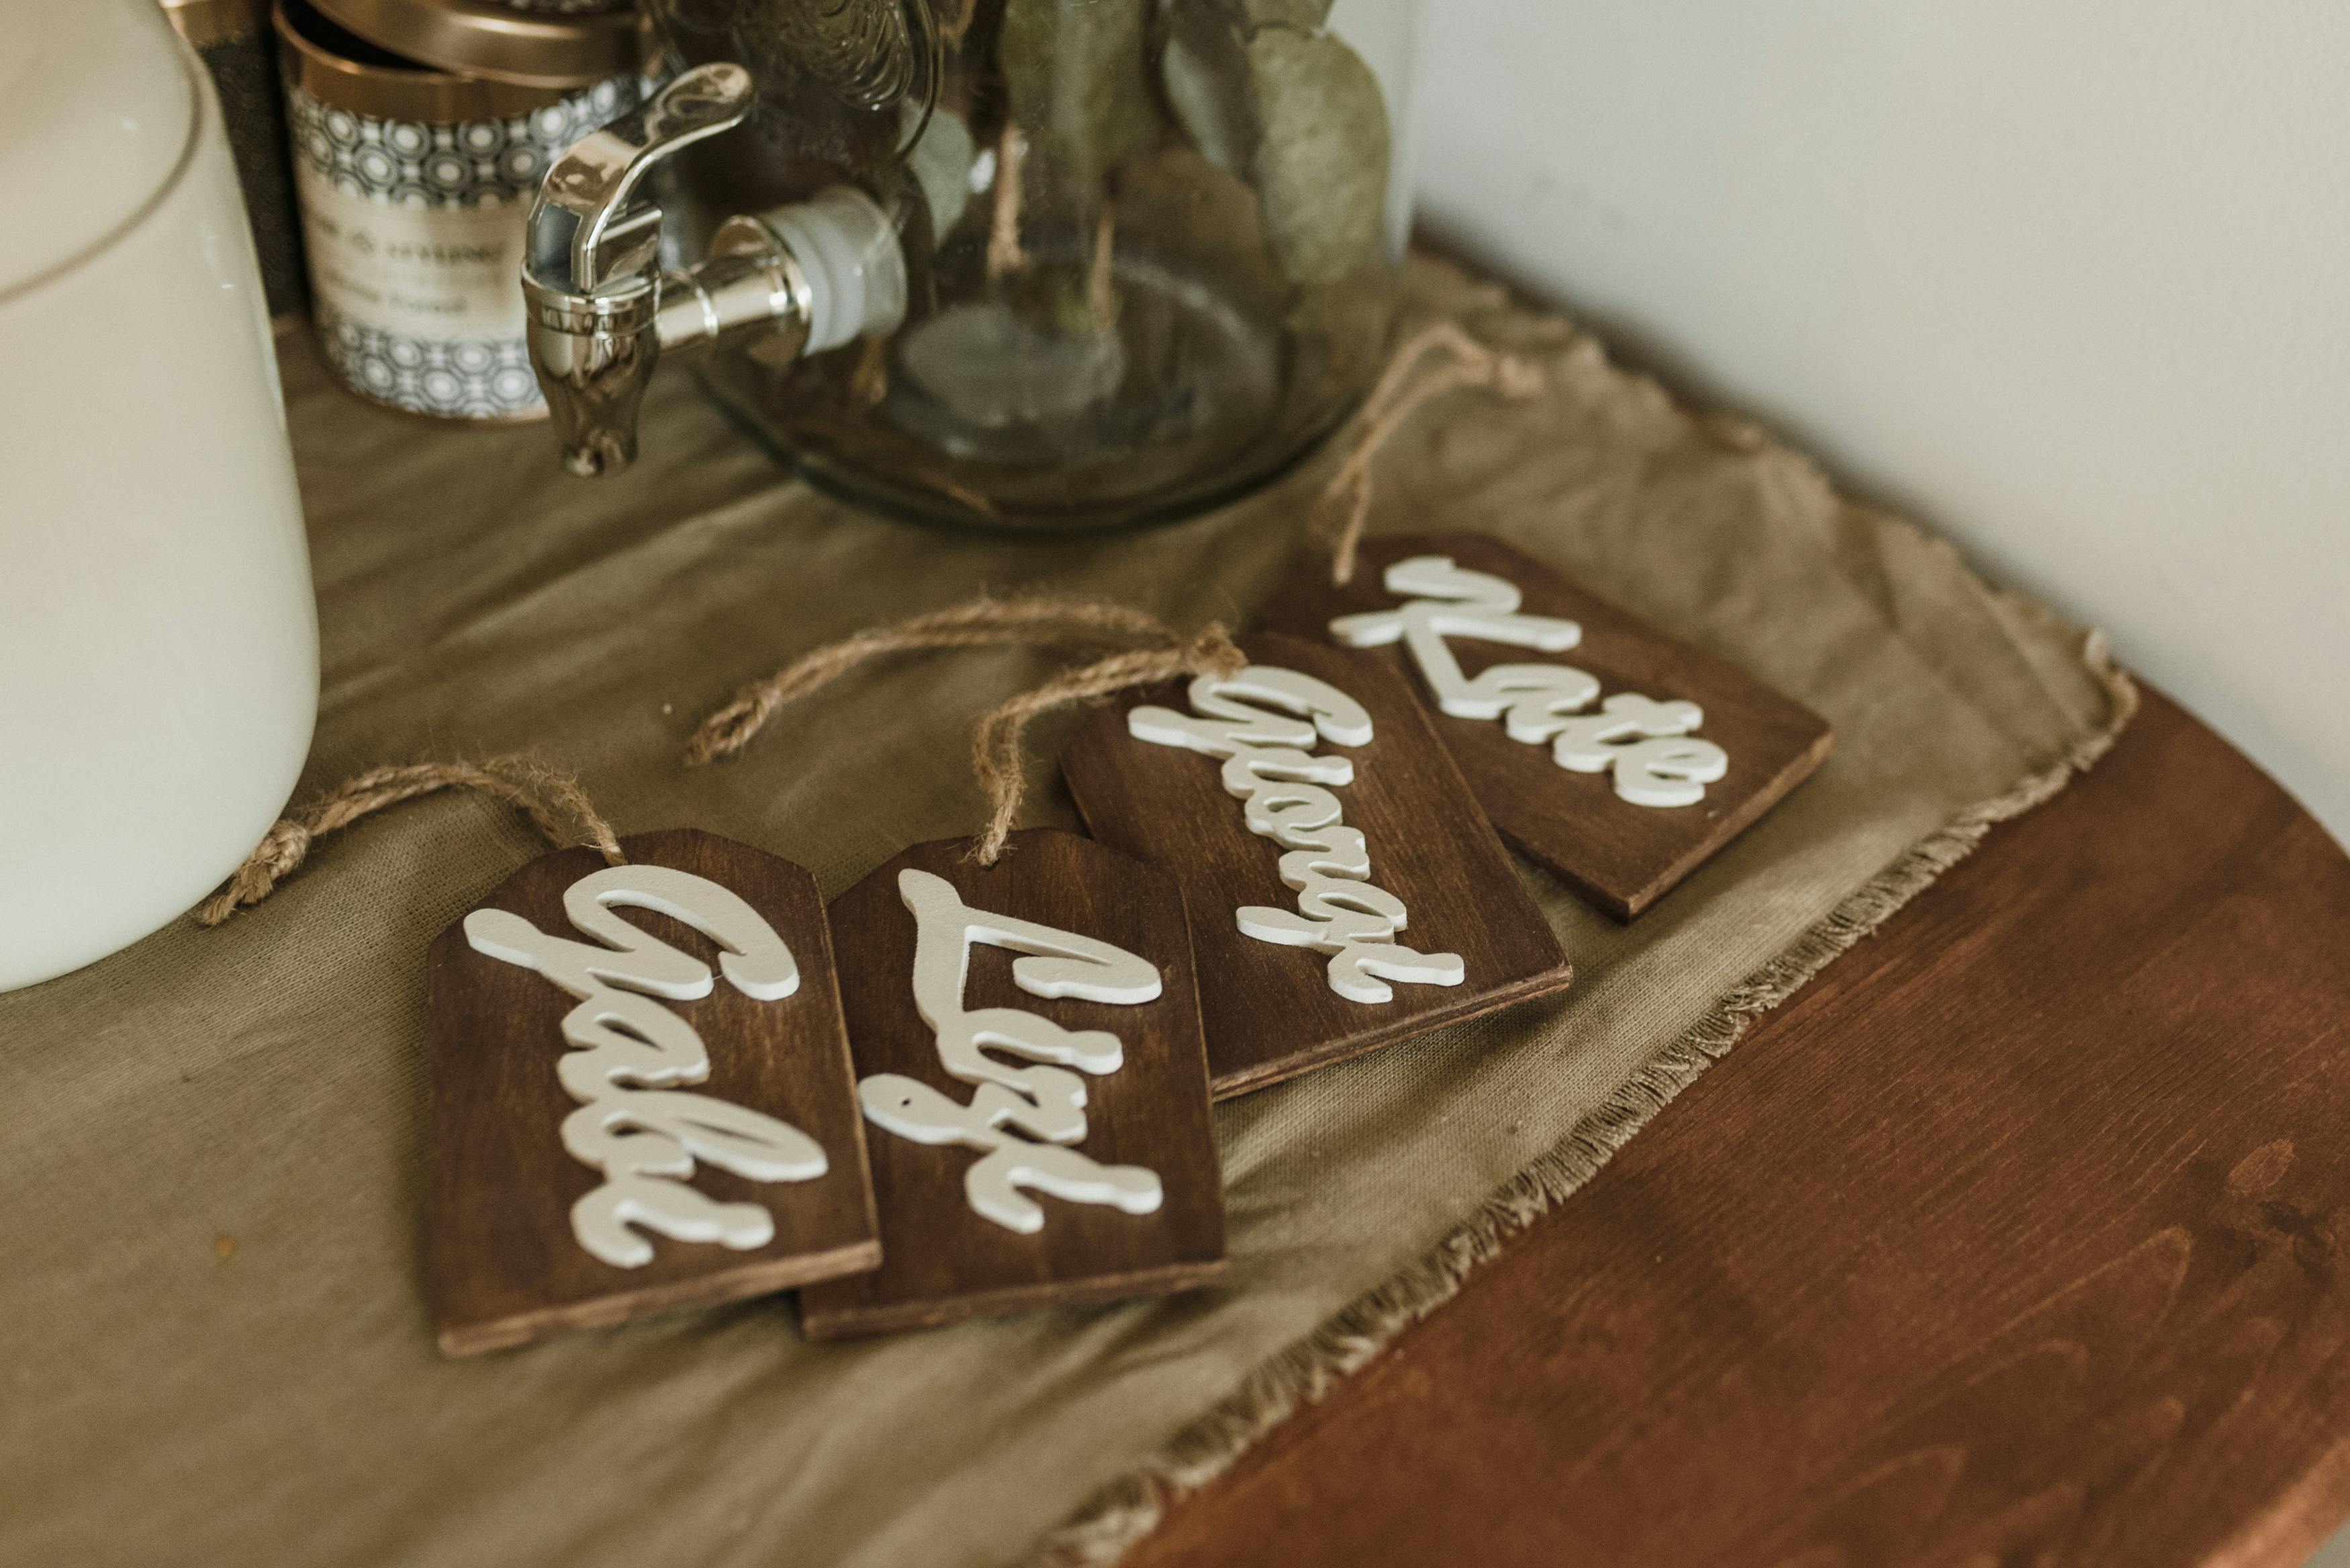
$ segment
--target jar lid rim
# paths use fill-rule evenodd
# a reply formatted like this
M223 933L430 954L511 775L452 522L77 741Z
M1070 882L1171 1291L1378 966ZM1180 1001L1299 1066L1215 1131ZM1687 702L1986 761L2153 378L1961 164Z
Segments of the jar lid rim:
M561 100L569 88L523 86L452 73L392 55L334 23L308 0L275 0L275 21L282 71L288 85L324 105L376 119L445 124L509 119Z
M311 0L320 14L359 37L392 52L454 75L531 88L575 88L641 69L648 56L646 22L634 6L589 15L539 13L492 0Z

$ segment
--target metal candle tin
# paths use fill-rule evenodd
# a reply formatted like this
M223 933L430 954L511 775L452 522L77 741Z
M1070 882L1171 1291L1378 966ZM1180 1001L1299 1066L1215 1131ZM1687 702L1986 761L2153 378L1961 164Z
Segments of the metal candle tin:
M277 0L276 22L316 324L327 361L351 389L383 404L421 414L472 421L542 418L546 410L527 358L519 275L524 216L547 166L579 137L635 107L643 93L641 36L633 16L560 21L497 8L410 5L410 11L504 12L546 46L535 55L503 36L507 52L494 62L509 79L435 68L346 29L304 0ZM344 0L335 8L359 20L374 13Z

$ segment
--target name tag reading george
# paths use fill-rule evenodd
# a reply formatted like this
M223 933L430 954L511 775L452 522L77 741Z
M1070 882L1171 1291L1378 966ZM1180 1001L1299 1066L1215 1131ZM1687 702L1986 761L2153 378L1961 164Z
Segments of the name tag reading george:
M436 943L432 955L436 1137L434 1253L443 1350L464 1355L664 1309L773 1292L877 1263L879 1241L820 902L804 870L709 835L679 831L626 840L627 864L608 867L589 851L568 851L526 867Z
M1251 667L1232 677L1201 676L1189 686L1191 713L1147 704L1128 712L1128 731L1138 740L1199 752L1224 761L1220 776L1226 791L1240 800L1248 830L1284 848L1278 866L1281 880L1296 893L1295 911L1252 906L1235 910L1236 929L1255 940L1327 952L1329 989L1349 1001L1371 1005L1393 1000L1389 981L1457 987L1466 978L1462 960L1455 953L1424 954L1392 940L1409 920L1405 903L1373 879L1369 844L1362 831L1343 822L1344 805L1332 789L1355 784L1355 764L1346 757L1312 754L1318 740L1359 748L1374 739L1373 721L1358 702L1326 683L1286 669Z
M816 1339L887 1331L1052 1304L1170 1292L1212 1282L1225 1272L1222 1197L1182 897L1170 877L1075 835L1041 829L1014 836L996 867L975 867L961 841L916 847L837 899L832 913L886 1253L880 1271L802 1292L802 1326Z
M1105 842L1168 867L1182 884L1193 914L1211 1068L1219 1096L1238 1093L1569 983L1567 961L1410 692L1395 673L1329 648L1270 637L1245 640L1248 669L1133 697L1094 715L1064 753L1063 770L1087 826Z
M1542 564L1488 536L1381 537L1365 543L1353 583L1332 585L1326 562L1303 561L1265 610L1266 628L1363 651L1362 659L1406 671L1480 804L1503 836L1620 919L1636 917L1808 776L1834 745L1825 722L1732 665L1586 593Z

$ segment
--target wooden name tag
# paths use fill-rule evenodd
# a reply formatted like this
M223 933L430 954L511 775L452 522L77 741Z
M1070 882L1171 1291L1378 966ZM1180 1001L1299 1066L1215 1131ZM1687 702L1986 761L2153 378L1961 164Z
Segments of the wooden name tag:
M1182 886L1193 918L1213 1086L1220 1097L1241 1094L1431 1029L1567 986L1573 974L1565 954L1401 675L1381 662L1300 639L1260 635L1243 640L1248 670L1132 694L1095 712L1064 752L1062 769L1086 822L1101 841L1171 870Z
M1267 628L1363 650L1357 658L1406 670L1481 805L1503 835L1601 908L1623 920L1637 917L1801 783L1831 752L1835 737L1825 721L1729 663L1611 606L1508 545L1483 535L1383 537L1365 543L1354 582L1333 586L1326 562L1303 561L1264 611Z
M755 1296L878 1265L879 1232L823 907L812 877L786 861L699 831L671 831L623 840L628 864L613 867L585 848L548 856L523 868L432 945L430 959L435 1148L432 1252L441 1348L466 1355L660 1311Z
M817 1340L920 1326L1042 1306L1168 1293L1214 1282L1226 1273L1224 1215L1189 932L1180 891L1167 875L1072 834L1041 829L1015 835L995 867L975 867L961 839L910 849L836 900L830 910L886 1251L880 1270L801 1292L803 1329Z

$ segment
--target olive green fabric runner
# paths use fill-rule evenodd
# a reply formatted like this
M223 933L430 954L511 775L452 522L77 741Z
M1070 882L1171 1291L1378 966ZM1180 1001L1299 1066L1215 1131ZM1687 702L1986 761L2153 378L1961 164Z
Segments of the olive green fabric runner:
M1816 778L1632 929L1615 927L1531 868L1523 872L1580 970L1571 994L1405 1044L1222 1108L1234 1274L1218 1292L820 1347L801 1342L788 1302L754 1303L455 1364L436 1355L426 1306L427 1079L424 949L434 935L543 846L510 815L472 797L421 802L326 843L269 903L210 933L183 921L106 962L0 1001L0 1562L461 1565L810 1564L926 1568L1015 1562L1083 1507L1055 1552L1109 1554L1148 1524L1168 1491L1214 1469L1298 1397L1446 1293L1471 1259L1576 1182L1767 1005L1958 856L1989 822L2044 794L2119 722L2126 689L2084 659L2080 636L1975 581L1946 546L1836 497L1805 461L1733 424L1698 422L1572 327L1419 263L1418 304L1544 362L1553 389L1531 409L1462 394L1433 408L1388 457L1375 529L1489 529L1803 699L1835 721L1841 744ZM1051 665L1013 650L892 659L783 714L740 763L689 773L676 760L691 725L740 682L827 639L988 589L1113 595L1186 625L1245 616L1286 565L1327 453L1269 493L1197 522L1132 536L1051 544L931 533L858 514L779 472L674 374L652 396L639 469L602 484L564 479L544 429L445 431L369 410L329 386L305 338L280 344L312 535L325 643L323 711L305 794L382 762L533 750L571 765L624 833L694 824L805 863L833 896L909 843L972 831L983 811L963 760L971 720ZM1058 794L1040 794L1032 818L1074 822Z

